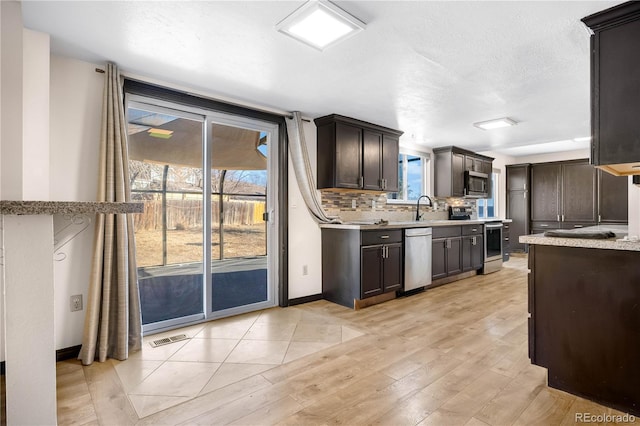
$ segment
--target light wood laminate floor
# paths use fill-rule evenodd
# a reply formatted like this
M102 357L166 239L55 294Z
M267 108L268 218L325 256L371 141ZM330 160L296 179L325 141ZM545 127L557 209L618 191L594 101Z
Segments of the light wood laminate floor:
M174 331L170 335L186 333L191 339L166 346L162 355L147 348L124 362L110 361L83 367L76 361L58 362L58 425L175 425L179 424L302 425L541 425L574 424L578 413L597 415L621 413L546 386L546 370L531 365L527 353L527 280L526 258L514 256L499 273L478 276L354 312L325 300L283 309L279 308Z

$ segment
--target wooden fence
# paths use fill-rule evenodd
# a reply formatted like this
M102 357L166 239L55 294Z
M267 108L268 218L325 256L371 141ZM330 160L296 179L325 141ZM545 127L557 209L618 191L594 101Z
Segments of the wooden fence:
M202 228L203 207L201 200L184 200L168 199L167 204L167 229L191 229ZM224 225L252 225L262 223L265 210L265 202L261 200L224 200ZM144 200L144 213L133 215L136 230L151 230L162 229L162 200ZM212 200L212 224L214 228L219 221L219 201Z

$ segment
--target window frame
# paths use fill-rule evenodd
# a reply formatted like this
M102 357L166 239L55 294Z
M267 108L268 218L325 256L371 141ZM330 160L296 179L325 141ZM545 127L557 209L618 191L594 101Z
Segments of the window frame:
M430 172L431 162L431 154L428 152L415 149L407 148L400 146L399 151L399 156L403 156L403 179L398 183L403 185L402 191L404 194L408 194L407 181L408 166L406 168L407 160L407 156L415 156L423 158L422 173L422 186L420 195L428 195L429 189ZM417 200L399 199L389 198L388 196L387 201L388 204L399 205L416 205Z
M499 185L501 172L500 169L493 168L490 176L492 180L491 191L491 197L478 199L476 202L476 206L477 214L478 219L494 219L499 218L499 203L500 199L499 194ZM493 206L494 216L488 216L488 209L486 203L488 199L493 199ZM480 205L481 201L483 204L483 215L480 215Z

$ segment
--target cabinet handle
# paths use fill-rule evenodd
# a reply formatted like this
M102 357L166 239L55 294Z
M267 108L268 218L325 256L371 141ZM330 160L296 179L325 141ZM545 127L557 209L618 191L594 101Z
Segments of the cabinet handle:
M523 188L525 191L527 189L527 185L528 184L524 183Z
M541 224L538 226L543 227L549 227L549 225L547 224Z
M360 176L358 179L358 185L361 189L364 185L364 180L363 176Z
M472 228L472 232L476 232L477 230L477 228Z
M383 235L378 238L382 239L388 239L389 237L389 235Z
M382 179L382 189L386 189L387 187L387 181L386 179Z
M451 240L446 240L446 248L449 248L447 249L451 248Z
M577 224L573 226L575 227L573 228L581 228L584 226L582 225Z
M505 237L504 239L505 241L509 241L509 237Z
M472 239L472 244L474 247L477 243L475 235Z
M561 217L563 222L565 221L565 216L564 213Z
M526 192L525 193L524 191L523 196L526 201Z
M559 223L560 219L560 215L557 215L557 220Z
M601 222L601 215L598 215L598 222Z

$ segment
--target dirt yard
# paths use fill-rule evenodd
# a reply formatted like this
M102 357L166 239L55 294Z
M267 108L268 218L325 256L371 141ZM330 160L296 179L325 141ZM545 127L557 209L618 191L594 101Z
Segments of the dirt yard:
M259 256L266 254L266 234L265 223L253 225L230 225L224 227L224 258ZM202 228L180 230L167 230L167 264L199 262L203 259L203 247ZM162 265L162 230L135 230L137 262L138 267ZM219 232L216 227L212 232L212 259L219 259L220 251Z

